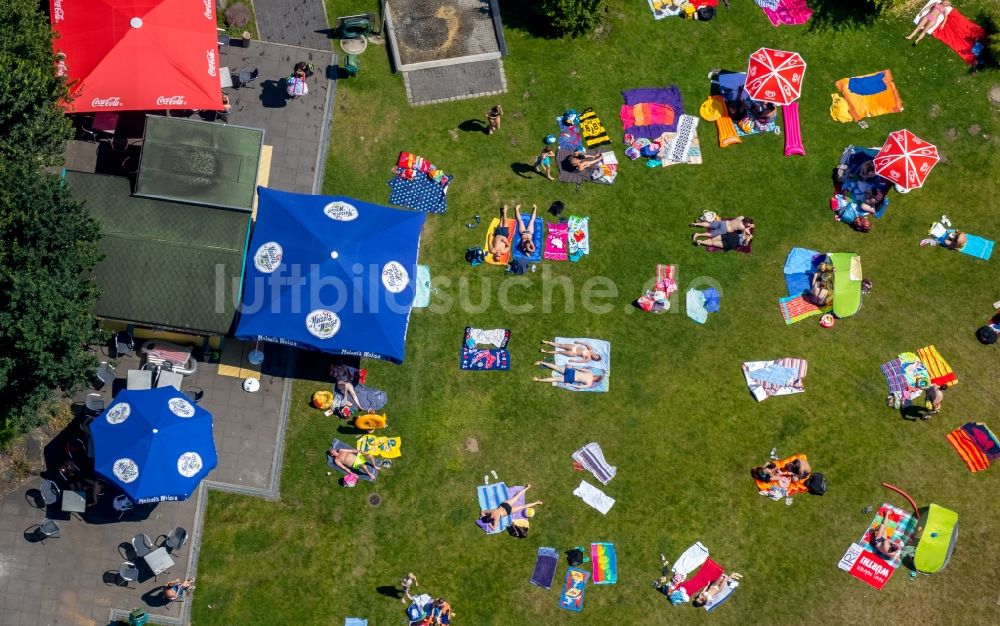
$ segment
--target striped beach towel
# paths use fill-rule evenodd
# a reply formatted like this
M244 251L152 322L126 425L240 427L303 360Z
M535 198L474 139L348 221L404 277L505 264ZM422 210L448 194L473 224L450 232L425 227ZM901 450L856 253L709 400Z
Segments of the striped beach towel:
M612 141L601 121L592 108L588 106L579 117L580 130L585 146L589 148L611 143Z
M987 469L990 465L990 461L984 453L978 448L973 440L961 427L948 433L947 438L948 441L968 467L969 471L973 473Z
M917 351L918 356L925 366L931 378L931 383L938 386L950 386L958 383L958 379L954 372L948 363L942 357L934 345L929 345Z
M671 146L670 151L667 155L667 159L673 162L687 162L689 159L689 152L693 139L696 135L696 129L698 122L698 118L690 115L682 114L679 119L676 135Z
M832 310L832 304L821 308L806 300L804 296L790 296L779 299L779 306L786 325L790 325L813 316L829 312Z
M759 402L773 396L801 393L805 391L803 380L808 370L808 365L806 359L794 358L784 358L776 360L743 362L742 368L748 387L755 399Z
M886 379L890 395L894 396L901 399L906 396L908 388L905 378L902 372L901 360L897 358L881 365L881 370Z
M593 442L584 446L572 454L572 458L585 469L593 474L602 484L607 485L616 474L617 470L615 466L608 464L604 456L602 449L598 443Z
M501 482L488 485L477 486L477 497L480 510L491 510L496 508L503 502L513 496L520 496L514 504L519 505L524 505L524 487L511 487L509 491L505 483ZM501 532L511 525L513 519L526 519L524 512L520 511L511 516L502 516L495 531L490 532L486 524L479 518L476 523L488 534L496 534Z

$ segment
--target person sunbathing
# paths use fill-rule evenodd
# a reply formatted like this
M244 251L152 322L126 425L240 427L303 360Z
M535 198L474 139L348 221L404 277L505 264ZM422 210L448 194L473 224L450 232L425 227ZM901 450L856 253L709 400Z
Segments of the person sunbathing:
M601 154L590 155L581 150L576 150L568 159L569 163L576 172L583 172L591 168L601 162L603 157Z
M829 305L832 298L832 291L834 276L832 265L824 262L817 265L817 270L813 275L809 292L806 295L806 299L816 305L821 307Z
M734 572L732 575L724 574L708 585L695 595L692 601L693 606L698 607L703 607L722 594L727 587L735 587L737 582L742 579L742 575Z
M522 214L519 212L520 204L515 206L515 213L517 221L517 226L520 237L520 249L522 253L529 257L535 252L536 248L533 238L534 234L535 221L537 216L537 205L533 204L531 213L526 225Z
M500 224L494 229L492 238L490 244L489 250L493 257L494 261L499 261L509 252L511 243L511 235L508 223L508 206L504 205L500 213Z
M530 508L543 504L542 500L522 505L517 505L516 500L522 497L531 487L530 482L520 493L502 502L494 509L480 511L480 521L489 526L489 532L495 532L503 516L510 516Z
M690 227L708 229L708 233L700 233L712 237L717 237L728 233L743 232L746 228L746 219L743 215L729 219L721 219L705 220L703 218L689 224Z
M741 220L732 231L729 230L730 226L726 225L726 232L713 236L711 232L705 233L693 233L692 238L694 245L700 245L711 248L720 249L726 251L746 246L752 241L754 234L754 225L748 224L746 220Z
M183 598L186 592L195 590L194 582L195 578L185 580L177 579L167 582L164 588L163 595L168 602Z
M534 382L553 383L565 383L577 389L587 389L595 386L603 380L603 376L596 374L588 369L578 369L568 366L560 366L553 363L542 361L536 361L534 365L546 367L560 374L560 376L552 376L545 378L533 377Z
M903 540L892 540L893 530L884 521L874 530L871 544L879 554L891 560L896 558L904 546Z
M794 481L800 481L806 479L811 473L811 467L807 460L801 459L795 459L786 465L781 471Z
M913 45L917 45L928 33L933 31L938 26L943 23L950 11L951 4L949 0L945 0L942 2L936 2L932 5L924 7L918 15L922 15L914 30L909 35L905 37L908 40L912 40L914 36L919 35Z
M328 452L328 454L336 466L348 474L355 474L355 470L362 470L373 481L376 477L367 464L369 462L373 465L376 463L374 457L359 450L348 448L342 448L338 450L331 448Z
M951 230L940 245L943 247L953 250L960 250L965 247L967 240L967 236L964 232L956 230Z
M590 344L585 342L563 343L544 340L540 343L556 348L551 351L540 349L541 353L571 357L576 357L568 359L570 363L588 363L592 361L600 361L601 357Z
M364 410L355 390L353 383L355 376L355 369L343 364L338 364L331 367L330 373L335 382L335 386L342 391L343 395L351 400L358 411ZM350 401L346 404L350 405Z

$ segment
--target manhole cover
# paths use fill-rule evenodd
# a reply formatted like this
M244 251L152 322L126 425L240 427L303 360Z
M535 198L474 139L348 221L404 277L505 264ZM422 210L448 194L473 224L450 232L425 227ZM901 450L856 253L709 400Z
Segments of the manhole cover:
M380 505L382 500L381 496L373 493L368 496L368 502L371 506L376 507Z
M361 54L366 50L368 43L367 39L364 36L356 39L340 39L340 45L343 51L348 54Z

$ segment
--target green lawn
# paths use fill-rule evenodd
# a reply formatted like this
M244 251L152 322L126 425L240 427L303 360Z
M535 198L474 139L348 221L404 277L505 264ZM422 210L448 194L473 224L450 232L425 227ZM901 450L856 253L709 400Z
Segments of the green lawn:
M384 504L368 507L369 484L345 491L326 475L324 452L338 425L307 405L317 382L296 383L279 503L215 493L210 496L194 606L195 624L341 624L345 616L367 616L374 626L403 623L402 604L377 592L414 570L423 590L450 599L460 624L648 624L705 620L704 611L672 606L648 585L658 574L661 551L672 558L694 541L702 540L721 564L746 576L742 589L710 618L718 624L823 623L999 623L996 498L1000 469L971 475L945 440L945 433L970 419L994 420L1000 359L972 336L997 298L998 264L916 245L931 222L946 211L961 229L996 238L997 120L985 96L997 73L969 74L958 57L930 36L916 49L902 38L912 27L902 19L879 21L865 30L771 26L753 2L735 2L711 23L654 22L645 2L613 0L605 37L570 41L540 39L517 25L531 23L511 11L507 19L507 95L410 109L400 75L391 75L383 47L369 46L358 78L339 83L325 191L385 204L390 168L399 149L419 153L454 175L447 215L429 215L420 250L452 304L412 313L404 366L368 362L370 383L389 392L390 434L403 436L403 457L376 484ZM706 96L711 67L744 70L749 53L763 45L799 51L808 63L801 109L807 158L785 158L780 137L759 136L722 151L712 124L699 126L705 164L654 171L626 161L614 186L573 186L515 174L512 165L530 163L561 111L593 106L609 128L621 159L620 90L678 83L691 113ZM465 226L477 212L485 219L505 201L547 206L557 198L591 219L592 254L577 264L545 264L553 277L569 277L575 289L571 305L559 288L545 310L541 273L508 293L513 304L533 304L531 313L512 313L496 302L504 275L495 267L467 267L462 252L484 235ZM879 593L837 569L836 562L869 520L862 507L903 500L881 487L882 480L901 485L923 506L932 501L958 511L963 531L949 569L911 583L903 570ZM833 220L827 204L831 170L846 144L881 145L887 133L904 126L938 145L944 157L923 189L893 199L887 215L864 236ZM781 266L791 246L860 253L875 288L858 315L824 331L813 319L785 327L775 303L785 292ZM879 363L933 341L962 378L930 422L908 422L887 407ZM618 549L619 583L588 588L585 610L577 616L557 608L557 593L528 585L537 546L568 547L611 540ZM612 340L614 367L609 394L574 394L531 383L539 340L557 335L587 336ZM652 317L629 307L660 261L679 265L682 289L699 276L721 284L723 310L699 327L680 313ZM527 540L485 536L475 527L474 487L493 468L509 485L531 483L542 505ZM835 79L891 67L907 110L869 121L869 129L833 122L827 113ZM783 455L804 451L832 485L824 497L798 496L791 508L758 496L747 474L775 446ZM688 223L704 209L755 217L759 228L752 255L708 254L690 245ZM739 362L785 356L808 357L807 393L755 403L746 391ZM511 328L513 368L507 373L466 373L456 367L464 325ZM605 518L570 493L583 477L570 466L570 453L589 441L599 441L619 474L604 490L619 501ZM607 276L618 291L603 315L580 305L585 282ZM507 110L499 136L457 130L462 121L481 118L495 99ZM365 7L341 1L330 4L330 15L358 13ZM967 1L961 7L971 17L984 2ZM478 440L478 453L464 451L469 436Z

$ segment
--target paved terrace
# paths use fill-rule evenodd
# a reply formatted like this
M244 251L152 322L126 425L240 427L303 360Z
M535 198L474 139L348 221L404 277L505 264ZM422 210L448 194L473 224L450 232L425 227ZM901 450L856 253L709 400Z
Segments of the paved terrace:
M33 506L39 479L31 479L23 488L0 499L0 623L4 626L38 626L57 625L102 626L115 619L125 619L132 608L145 607L155 623L180 625L190 623L191 602L164 603L161 596L163 584L171 579L193 577L196 570L207 490L211 488L269 498L278 498L284 429L291 384L289 350L267 346L258 393L243 392L241 376L247 374L245 354L250 347L230 339L221 365L199 362L197 372L185 378L181 389L200 388L205 392L200 404L214 415L214 437L220 463L188 501L162 503L151 509L139 507L121 517L111 506L115 493L111 490L79 518L61 512L58 503L45 511ZM155 579L141 563L139 581L128 588L115 585L113 573L126 558L119 548L141 532L155 540L178 525L189 531L189 542L173 555L175 566ZM47 478L53 478L64 454L65 441L77 435L75 423L46 447ZM99 392L107 403L123 386L127 370L139 367L138 357L116 359L116 381ZM37 542L28 539L25 531L48 515L60 527L60 537Z

